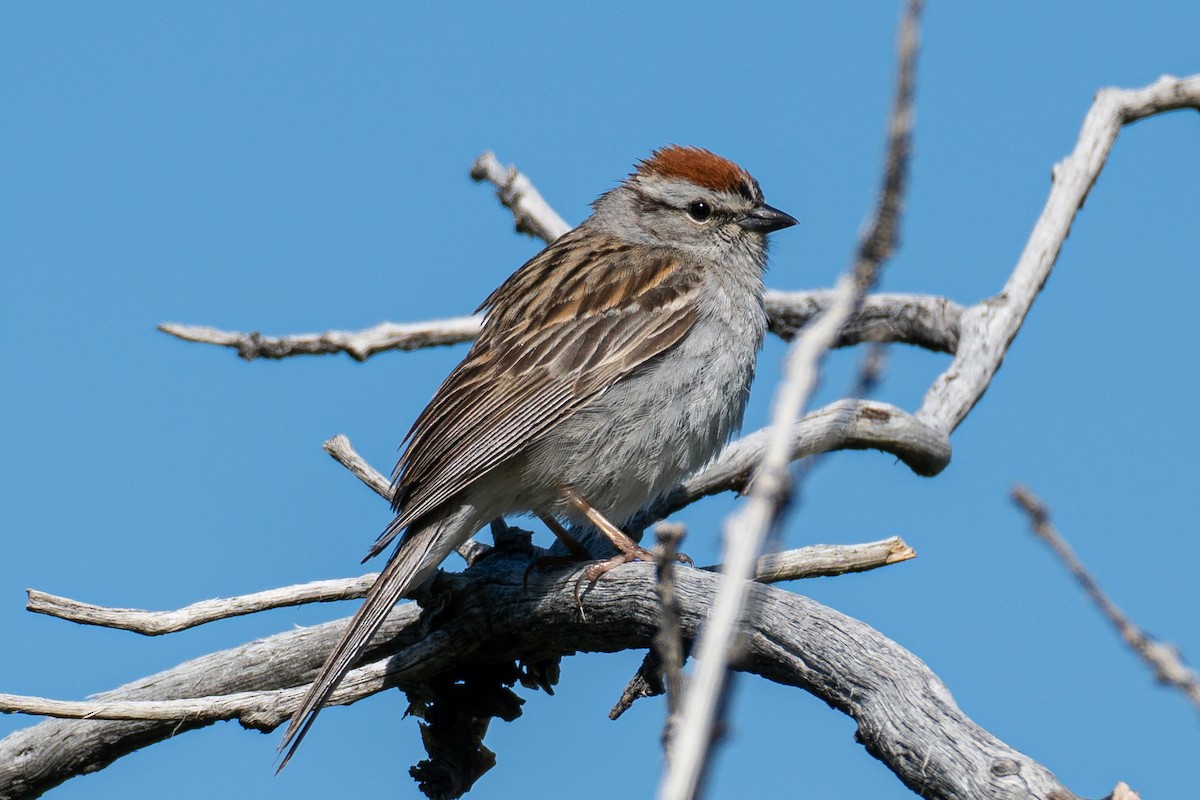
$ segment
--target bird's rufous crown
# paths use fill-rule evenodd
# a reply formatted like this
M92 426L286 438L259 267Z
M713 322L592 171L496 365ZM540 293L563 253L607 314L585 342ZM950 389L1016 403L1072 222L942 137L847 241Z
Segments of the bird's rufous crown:
M691 146L670 145L654 151L649 158L640 162L633 177L642 176L646 177L675 178L688 181L712 190L733 193L754 200L756 195L757 184L752 176L735 163L702 148Z

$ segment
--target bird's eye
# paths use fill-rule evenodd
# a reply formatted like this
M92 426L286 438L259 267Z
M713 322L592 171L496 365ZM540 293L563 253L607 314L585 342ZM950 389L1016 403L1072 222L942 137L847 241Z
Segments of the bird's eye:
M703 201L698 200L690 203L687 208L687 212L692 219L698 222L703 222L709 219L712 214L712 210L709 204Z

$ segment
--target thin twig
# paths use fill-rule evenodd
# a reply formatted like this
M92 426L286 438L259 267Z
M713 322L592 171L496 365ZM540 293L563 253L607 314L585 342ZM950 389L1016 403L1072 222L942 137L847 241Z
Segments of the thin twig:
M759 583L770 584L782 581L836 576L849 573L867 571L903 562L916 557L916 552L900 537L895 536L871 543L845 545L810 545L782 552L763 555L758 559L752 579ZM724 571L722 565L702 568L713 571Z
M448 345L473 340L478 334L482 320L482 316L468 316L404 324L387 322L359 331L333 331L272 337L264 336L257 332L226 331L204 326L192 326L169 322L158 325L158 330L184 340L228 347L237 350L239 356L248 361L256 359L279 359L301 355L322 355L343 353L360 362L378 353L390 350L413 350L427 347Z
M685 658L684 643L680 632L681 628L679 601L674 582L674 568L679 543L685 535L684 525L676 523L660 523L655 530L660 551L657 555L657 589L661 606L660 624L654 638L654 650L660 663L666 690L666 715L662 736L663 747L669 752L669 745L684 695L684 679L682 671Z
M29 589L27 610L72 622L129 631L146 635L158 635L180 631L215 621L277 608L320 602L333 602L364 597L379 573L369 573L358 577L313 582L228 598L206 600L173 610L161 611L107 607ZM765 584L875 569L912 558L916 553L897 536L880 541L848 545L812 545L785 552L765 555L758 561L755 580ZM704 571L719 571L720 566L705 566ZM483 552L491 548L475 543Z
M353 448L348 438L343 434L338 434L323 443L322 447L324 451L340 464L346 468L369 488L385 500L391 501L392 495L392 489L391 482L362 458Z
M320 602L330 602L363 597L377 578L376 572L354 578L318 581L228 598L204 600L172 611L151 611L127 608L112 608L82 602L32 589L28 590L27 610L79 623L129 631L151 636L173 633L215 621L277 608Z
M615 721L639 699L667 694L667 713L662 736L664 748L668 747L671 731L676 720L684 685L682 669L688 649L680 633L680 608L674 581L674 566L676 562L677 547L685 532L684 525L675 523L660 523L655 530L659 547L656 556L656 585L659 601L659 624L651 646L634 676L629 681L607 716ZM708 567L708 571L717 571L717 567Z
M347 437L341 433L323 443L323 450L337 462L345 467L369 488L384 499L390 502L392 495L391 482L369 464L355 451ZM473 564L481 555L489 550L488 546L472 538L454 549L468 564Z
M1184 664L1176 645L1157 641L1134 623L1109 599L1052 523L1048 507L1027 487L1016 485L1011 491L1012 500L1028 514L1032 531L1053 550L1099 610L1112 624L1129 647L1154 671L1156 679L1161 683L1179 690L1200 710L1200 676Z
M854 382L847 393L847 397L864 399L873 395L878 388L883 379L887 363L888 349L885 344L876 342L869 345L862 359Z
M887 345L876 342L871 344L861 359L856 378L846 393L848 397L864 399L872 395L882 379L886 363ZM792 472L792 483L797 489L805 485L810 475L832 451L817 453L795 465Z
M554 211L535 188L531 181L513 166L504 167L490 150L477 157L469 173L475 181L488 181L496 187L498 200L512 212L517 231L550 243L570 230L571 226Z
M911 147L912 113L920 0L910 0L901 25L897 87L891 116L887 161L879 205L850 272L839 281L834 302L828 311L804 330L790 348L772 415L773 433L766 452L754 473L747 502L725 522L726 570L708 622L696 647L698 665L690 687L658 797L664 800L689 800L699 795L711 761L710 752L719 724L719 715L728 695L728 666L735 650L747 608L750 577L767 536L787 500L792 428L816 385L820 360L875 281L880 266L895 248Z

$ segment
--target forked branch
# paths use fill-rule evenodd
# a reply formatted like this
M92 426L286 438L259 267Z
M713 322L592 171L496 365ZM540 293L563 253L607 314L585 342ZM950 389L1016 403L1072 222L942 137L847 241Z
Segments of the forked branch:
M737 669L808 690L857 721L861 742L911 787L930 798L1006 798L1033 796L1074 799L1044 768L981 729L958 709L944 685L919 659L866 625L799 595L768 586L753 589L758 616ZM659 621L654 565L635 563L609 574L588 592L589 617L603 622L581 623L575 604L571 571L533 577L532 592L521 585L528 556L490 558L463 574L440 576L433 591L449 611L433 631L421 623L415 603L398 605L377 641L381 643L346 680L333 700L344 704L393 686L414 686L450 667L518 659L529 662L566 653L648 648ZM271 729L285 720L347 621L342 620L292 631L204 657L93 698L115 716L128 712L127 701L145 702L150 721L49 720L0 740L0 797L40 794L72 776L100 769L126 753L221 719L234 719L257 729ZM706 617L719 576L702 570L681 569L675 572L682 635L693 640ZM175 709L158 701L191 699Z

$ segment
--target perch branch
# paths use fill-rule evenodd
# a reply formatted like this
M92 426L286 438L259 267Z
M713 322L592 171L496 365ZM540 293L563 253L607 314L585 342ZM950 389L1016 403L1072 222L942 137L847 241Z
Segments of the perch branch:
M757 586L752 590L759 615L751 623L738 669L811 692L858 722L858 739L909 786L926 798L984 800L1025 796L1074 798L1044 767L996 739L963 714L942 682L919 659L865 624L801 596L771 587ZM567 571L536 577L538 592L525 591L521 583L528 559L507 556L489 559L463 574L440 576L433 591L446 594L445 612L431 631L412 602L396 607L363 665L350 674L333 700L343 704L390 687L417 684L456 665L520 659L528 661L580 651L612 651L649 647L660 615L653 564L634 563L615 570L588 592L589 622L580 623L574 599L574 577ZM40 794L74 776L95 771L137 749L221 719L235 718L249 727L267 731L285 720L348 621L338 621L290 631L192 661L93 698L115 713L114 702L189 699L181 708L162 707L164 719L152 721L48 720L0 739L0 797ZM705 619L720 576L700 570L678 569L675 574L682 636L693 641Z
M1129 619L1107 596L1052 523L1048 507L1026 487L1016 485L1011 492L1013 500L1028 515L1031 528L1036 535L1050 547L1081 586L1093 603L1115 628L1126 643L1154 672L1156 680L1181 692L1200 710L1200 676L1184 664L1176 646L1157 641Z

